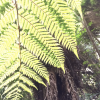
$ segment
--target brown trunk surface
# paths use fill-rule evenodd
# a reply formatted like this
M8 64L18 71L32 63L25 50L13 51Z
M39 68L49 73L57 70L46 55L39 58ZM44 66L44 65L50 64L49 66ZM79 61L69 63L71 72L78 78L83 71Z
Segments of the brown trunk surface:
M50 81L50 85L47 83L46 82L47 87L42 86L41 84L37 84L38 90L37 92L35 89L35 100L79 100L79 97L77 91L77 87L80 87L80 69L81 71L80 63L79 61L73 53L67 50L63 50L65 51L65 75L61 69L52 68L54 67L48 65L47 68L48 68Z

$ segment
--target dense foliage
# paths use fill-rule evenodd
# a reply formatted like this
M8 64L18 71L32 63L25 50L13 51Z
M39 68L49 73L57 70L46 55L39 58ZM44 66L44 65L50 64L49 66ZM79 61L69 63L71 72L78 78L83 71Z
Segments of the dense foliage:
M74 14L74 10L78 10L79 13L82 18L81 5L79 4L81 4L80 0L43 0L19 0L15 1L7 0L1 0L0 3L0 83L1 93L3 93L1 97L4 100L18 100L23 97L24 93L24 91L26 91L32 95L33 95L33 91L30 89L33 87L37 89L37 88L33 81L34 80L37 82L46 86L44 80L45 79L49 84L49 74L45 65L48 64L54 67L61 68L65 73L64 65L65 59L64 52L62 47L68 48L68 50L72 51L78 58L77 50L76 46L77 46L75 35L76 29L76 22Z
M77 33L76 33L78 44L78 50L79 56L83 64L83 66L81 70L82 78L82 84L83 82L82 87L84 92L80 95L82 95L82 99L91 100L99 100L100 98L100 77L99 79L100 75L100 36L99 38L100 34L100 21L99 23L100 17L100 1L98 0L82 0L82 8L85 21L86 22L81 29L80 31L79 29ZM77 22L80 23L80 21ZM88 25L88 29L87 27Z

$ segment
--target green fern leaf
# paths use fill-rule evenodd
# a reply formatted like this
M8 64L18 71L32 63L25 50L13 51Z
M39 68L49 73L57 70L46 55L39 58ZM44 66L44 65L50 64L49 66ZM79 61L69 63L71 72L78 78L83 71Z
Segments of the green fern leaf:
M55 36L55 38L60 42L58 43L62 43L62 41L66 43L66 45L63 45L67 48L69 46L68 50L69 49L75 53L78 58L78 56L76 47L76 43L75 41L77 40L73 41L71 41L72 36L71 38L71 36L67 36L70 34L67 34L65 30L63 30L64 28L63 29L64 24L60 23L59 24L59 19L57 22L57 17L48 10L48 5L44 5L46 4L44 3L40 0L37 1L33 0L34 1L30 0L31 1L27 0L25 0L27 1L23 3L23 0L18 0L19 5L20 5L20 3L23 8L27 7L27 9L30 9L30 7L26 6L31 3L32 3L31 7L32 11L33 14L37 14L35 15L41 20L43 24L50 33ZM61 2L63 2L64 4L67 3L61 0L60 1L58 0L57 1L57 3L61 3L62 4ZM67 11L65 10L66 15L67 17ZM74 38L72 39L72 40L76 39ZM66 9L68 8L67 6ZM64 41L65 40L67 41Z
M82 13L81 4L82 0L64 0L68 2L67 3L71 8L71 9L75 10L76 8L81 16L82 18Z
M33 68L33 70L41 76L44 77L49 83L49 76L48 72L46 68L36 57L37 56L32 55L32 54L25 50L20 51L22 52L22 60L25 64L31 68Z
M74 10L77 9L81 16L80 1L70 0L43 0L45 1L39 0L17 0L17 2L12 2L12 0L0 0L0 88L4 88L4 92L3 95L5 99L14 100L19 100L23 97L22 92L25 91L31 94L32 96L32 91L30 87L38 88L35 85L32 80L34 80L37 82L46 86L43 80L44 79L46 79L49 84L49 74L45 65L43 63L48 64L54 67L61 68L65 73L64 64L65 60L63 48L64 47L74 52L77 57L78 57L77 50L76 46L77 46L75 35L76 27L75 23Z
M0 79L0 83L2 83L5 78L6 78L15 72L18 68L20 66L19 59L16 61L15 61L13 65L9 68L4 71L4 73L2 73L2 77Z
M40 76L33 71L24 65L22 63L20 71L25 75L29 77L34 79L35 80L39 83L44 84L42 85L46 86L44 82L42 81L41 77L38 77Z
M6 99L7 97L7 99L12 97L14 94L13 93L19 92L20 93L21 92L20 88L19 90L17 86L16 88L9 92L5 97ZM4 92L3 96L5 94ZM15 93L15 95L16 95L16 94ZM22 97L23 97L23 96L22 95Z
M8 10L12 8L12 4L11 6L10 2L4 1L1 0L0 3L0 17L1 17L0 20L2 17L1 16L3 16L7 11Z
M15 87L16 87L19 81L17 81L15 82L5 90L3 94L5 94L10 91ZM18 87L17 86L17 88L18 88ZM12 93L12 92L11 91L11 93Z
M37 88L31 80L30 80L26 77L25 76L21 76L19 79L26 83L30 86L32 86L36 88L37 90Z
M8 97L5 98L12 100L17 100L15 99L19 100L21 100L19 99L23 97L20 93L16 92L15 91L12 95L11 93Z
M11 45L13 45L14 44L16 39L17 39L17 35L18 31L19 30L13 29L10 27L6 32L5 30L4 35L0 36L3 38L0 38L0 49L3 55L3 52L6 52L4 51L11 47ZM9 33L10 31L10 35ZM3 45L2 46L2 44L3 44ZM0 55L1 55L1 54L0 53Z
M20 73L18 72L16 73L9 78L7 80L2 83L2 85L0 85L0 89L1 88L5 86L9 83L13 81L19 77Z
M64 60L63 62L64 59L63 58L61 59L60 55L59 57L61 60L62 61L58 61L60 60L55 57L56 52L55 54L52 52L49 51L51 50L46 47L45 46L44 44L40 42L41 43L38 42L36 38L31 39L30 36L29 36L25 34L23 35L21 35L21 41L23 46L24 44L24 48L25 47L34 54L42 60L47 63L48 62L52 65L56 67L61 68L64 70Z
M46 50L48 48L49 51L48 52L52 53L50 52L54 53L52 58L53 58L57 59L53 61L57 62L57 64L60 63L64 63L64 57L62 49L59 45L55 39L56 38L54 38L49 34L48 33L48 32L45 28L41 23L40 21L39 23L39 19L35 17L36 16L31 14L27 15L26 14L30 12L23 10L25 11L21 10L20 13L21 13L20 16L22 17L19 17L22 24L21 25L23 28L24 31L26 28L26 24L27 26L28 24L27 29L30 27L29 33L31 33L30 35L32 40L33 39L39 40L37 41L36 42L40 41L42 46L42 48L43 48L43 44ZM58 65L54 64L51 63L53 63L51 60L50 64L56 67L58 66L59 67ZM39 59L43 60L46 62L50 61L46 59L44 60L43 58L42 55L41 58L42 56L42 58ZM37 56L39 56L41 55L38 55L37 54L34 50L34 52L36 55ZM64 71L64 67L62 65L62 67L60 66ZM33 45L38 44L36 43ZM42 51L45 50L43 49L42 49ZM32 47L31 45L30 48ZM45 59L46 57L44 56ZM35 49L31 49L33 50ZM56 60L58 59L58 61ZM36 50L37 52L37 49Z
M25 85L23 83L19 83L19 86L24 89L24 90L28 92L32 95L31 89L30 89Z

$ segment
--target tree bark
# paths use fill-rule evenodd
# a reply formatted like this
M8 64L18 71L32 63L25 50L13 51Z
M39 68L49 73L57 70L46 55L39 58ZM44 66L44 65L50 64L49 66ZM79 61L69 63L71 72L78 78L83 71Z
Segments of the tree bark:
M80 80L79 76L81 76L80 73L81 68L79 63L80 63L79 61L73 53L65 49L64 48L65 54L65 75L64 72L60 69L58 69L51 66L50 65L48 70L49 72L50 85L46 82L47 87L41 86L43 85L38 84L38 89L40 89L36 92L34 93L36 94L35 97L36 98L38 98L35 100L79 100L78 92L77 91L77 87L80 87ZM47 67L48 69L48 66Z

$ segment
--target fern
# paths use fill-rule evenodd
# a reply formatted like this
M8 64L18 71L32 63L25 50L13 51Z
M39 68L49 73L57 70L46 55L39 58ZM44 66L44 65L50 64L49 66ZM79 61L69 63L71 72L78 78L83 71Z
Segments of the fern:
M6 8L8 10L12 8L12 7L9 2L2 2L1 0L0 11L0 15L4 15L6 11Z
M78 10L78 11L82 18L81 4L82 0L65 0L63 1L67 1L67 3L72 10L74 11L75 9Z
M77 46L75 35L76 27L75 23L74 10L77 9L82 17L81 11L80 0L76 2L75 0L22 0L17 0L17 2L13 2L10 0L1 0L0 3L0 52L0 87L1 89L6 87L3 94L4 98L9 100L19 100L23 97L22 92L23 90L29 93L32 95L31 87L37 88L33 82L31 81L34 80L37 82L46 86L43 80L43 77L49 84L49 74L46 67L45 67L44 63L55 67L60 68L65 72L64 68L64 64L65 60L63 48L61 47L64 47L74 52L77 57L78 57L77 50L76 46ZM75 3L76 5L73 4Z

